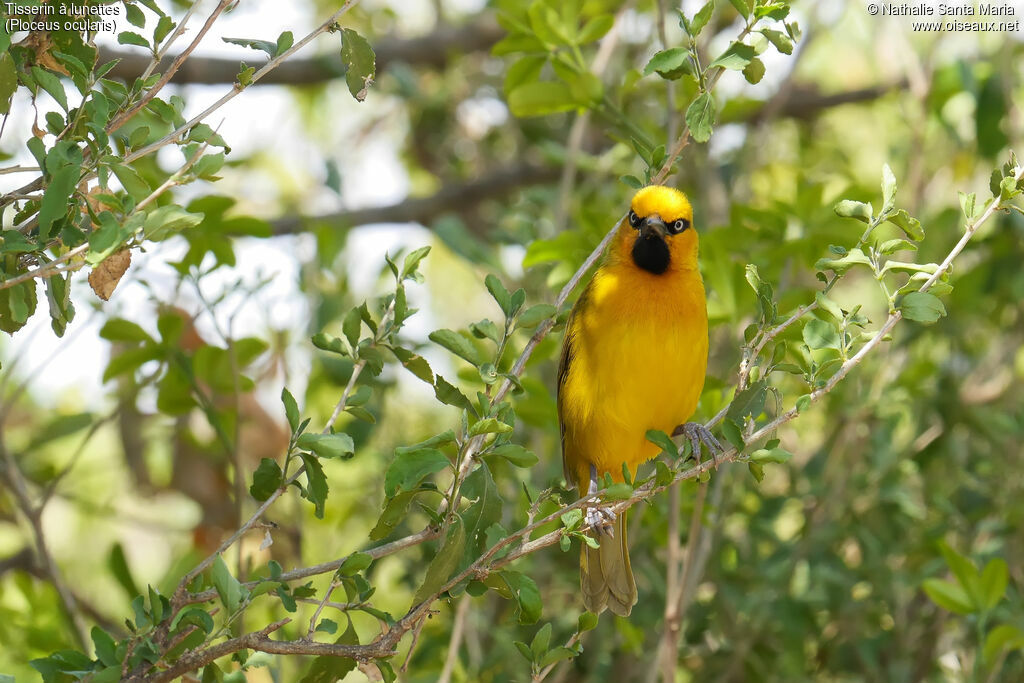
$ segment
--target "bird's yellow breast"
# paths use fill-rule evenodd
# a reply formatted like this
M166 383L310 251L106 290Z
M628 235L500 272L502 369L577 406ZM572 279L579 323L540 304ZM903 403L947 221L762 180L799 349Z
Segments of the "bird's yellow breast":
M693 414L703 386L707 362L708 340L705 294L700 274L695 268L673 269L661 275L650 274L628 262L613 259L599 270L577 304L567 332L571 353L559 397L559 408L564 430L563 447L566 469L585 489L591 463L600 473L609 472L619 481L623 462L634 472L639 464L654 457L659 450L644 437L649 428L670 432Z

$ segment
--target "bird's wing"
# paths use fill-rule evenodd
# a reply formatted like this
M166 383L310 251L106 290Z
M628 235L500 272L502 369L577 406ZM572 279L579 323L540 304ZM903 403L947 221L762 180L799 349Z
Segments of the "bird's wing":
M586 307L591 285L588 284L575 303L566 323L557 376L557 411L560 428L560 436L564 476L568 485L573 486L577 484L576 472L570 467L567 459L565 413L563 408L564 388L576 350L575 327L575 320L580 311Z

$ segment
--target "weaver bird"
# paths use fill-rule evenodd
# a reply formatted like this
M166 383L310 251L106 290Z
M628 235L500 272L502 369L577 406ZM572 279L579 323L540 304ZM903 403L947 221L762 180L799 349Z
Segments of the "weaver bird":
M622 481L624 464L634 478L639 465L659 454L659 448L644 437L651 428L671 433L693 415L704 384L709 344L705 292L698 266L698 236L692 225L692 207L683 192L664 186L649 186L638 190L599 267L573 308L566 327L558 374L558 407L564 472L567 482L577 485L581 495L598 492L600 479L608 472L614 481ZM586 514L587 523L598 531L599 549L584 544L581 551L581 584L585 608L597 614L606 608L626 617L637 600L637 591L629 561L624 513L617 515L602 507L591 507ZM713 451L722 449L703 426L690 423L677 432L690 438L696 458L701 440Z

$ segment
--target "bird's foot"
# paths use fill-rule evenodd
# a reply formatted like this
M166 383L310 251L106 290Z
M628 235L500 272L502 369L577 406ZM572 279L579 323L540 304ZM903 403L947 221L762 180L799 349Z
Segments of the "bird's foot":
M592 529L599 535L613 537L614 535L614 526L617 516L611 509L599 506L585 508L585 522L588 527Z
M606 535L610 537L614 536L614 523L616 520L616 514L609 508L599 505L585 507L585 522L588 527L592 529L599 535ZM590 470L590 480L588 490L588 495L592 495L598 492L599 488L598 475L596 467L591 463Z
M716 469L719 463L718 456L726 451L713 435L702 423L689 422L678 427L673 431L673 436L684 436L690 442L692 455L698 464L700 463L700 448L702 443L711 455Z

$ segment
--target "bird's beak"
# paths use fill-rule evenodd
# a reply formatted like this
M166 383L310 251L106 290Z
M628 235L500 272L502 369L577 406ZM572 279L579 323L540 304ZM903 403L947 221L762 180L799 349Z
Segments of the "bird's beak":
M655 214L644 219L640 227L640 237L647 238L653 234L659 238L664 239L668 233L666 224L659 216Z

